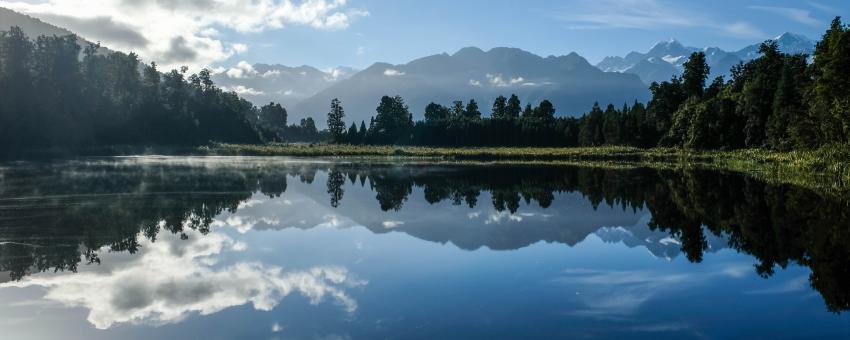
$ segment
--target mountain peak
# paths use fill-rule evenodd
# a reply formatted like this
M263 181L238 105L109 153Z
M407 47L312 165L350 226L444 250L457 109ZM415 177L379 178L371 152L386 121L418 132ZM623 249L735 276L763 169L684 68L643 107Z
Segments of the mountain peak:
M671 38L665 41L660 41L653 45L654 46L650 49L660 48L659 47L663 48L682 47L684 46L675 38Z
M466 47L462 48L453 54L452 56L456 57L461 56L475 56L486 53L481 49L477 47L471 46L470 47Z
M810 42L811 41L808 37L798 34L789 32L785 32L780 35L772 39L772 40L785 42L794 41Z

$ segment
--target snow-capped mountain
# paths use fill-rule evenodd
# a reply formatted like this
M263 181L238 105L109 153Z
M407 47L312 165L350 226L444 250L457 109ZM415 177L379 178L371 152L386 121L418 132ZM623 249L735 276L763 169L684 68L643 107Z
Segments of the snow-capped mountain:
M444 53L432 55L401 64L376 63L351 77L339 82L298 104L291 111L294 119L299 114L314 115L326 112L331 99L338 98L342 101L349 121L370 121L382 95L401 95L409 106L416 119L420 119L427 104L433 101L448 106L454 100L467 100L475 98L485 114L496 96L516 94L525 103L536 105L545 98L553 102L559 116L576 116L590 109L595 101L602 103L622 103L648 99L649 90L636 75L601 71L575 52L560 56L541 56L516 48L498 47L485 51L475 47L465 47L453 54Z
M647 53L631 52L624 57L614 56L606 57L596 65L600 69L607 72L618 72L636 74L646 83L668 80L674 75L679 75L683 70L683 66L691 53L699 51L705 52L707 61L712 73L711 78L718 76L728 76L731 67L741 62L746 62L759 56L758 50L761 43L754 44L737 51L728 51L715 47L700 48L692 47L687 47L675 39L656 43ZM778 43L781 51L794 54L798 53L809 54L813 53L815 42L801 34L785 33L772 39Z

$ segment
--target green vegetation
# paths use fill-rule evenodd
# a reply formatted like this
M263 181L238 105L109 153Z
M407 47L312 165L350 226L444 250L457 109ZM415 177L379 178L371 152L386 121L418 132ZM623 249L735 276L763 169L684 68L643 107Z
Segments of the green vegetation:
M475 100L467 102L455 101L449 107L433 102L424 108L424 120L413 122L410 110L401 97L384 96L367 130L363 121L359 131L354 123L346 134L339 127L333 141L337 143L382 145L386 144L455 147L482 147L515 146L557 147L626 145L644 148L672 147L702 150L762 149L783 151L794 150L809 150L830 144L850 142L850 77L845 76L850 64L850 28L836 18L817 46L809 64L809 56L781 53L776 42L768 41L760 45L760 57L733 67L730 81L719 77L706 84L710 70L703 52L693 53L685 64L682 77L675 76L669 81L651 84L652 99L647 103L624 103L621 109L612 104L602 107L597 103L582 117L555 117L556 108L547 99L534 106L526 104L524 111L517 96L495 98L489 117L483 117ZM332 107L340 107L340 102L335 98ZM335 115L329 122L339 120ZM345 126L341 121L334 126Z
M211 140L236 143L256 143L293 140L315 141L323 139L311 118L303 119L300 124L287 126L287 114L284 108L274 103L258 108L235 93L216 87L211 79L211 70L204 69L195 74L188 74L188 68L161 73L155 63L142 65L136 55L117 52L106 53L96 44L81 48L75 36L40 36L33 41L17 26L8 31L0 31L0 154L17 153L24 149L85 148L119 145L146 145L193 146L206 144Z
M618 146L563 148L508 147L444 148L408 146L366 146L323 144L279 144L257 145L214 144L196 149L198 154L209 155L324 157L347 157L394 158L428 160L506 162L560 162L575 163L590 162L600 166L606 163L620 163L628 166L675 167L701 167L742 172L756 176L768 181L788 182L810 187L834 188L843 190L850 185L850 145L833 145L813 150L784 152L759 149L747 149L728 151L705 151L675 148L658 148L646 149Z

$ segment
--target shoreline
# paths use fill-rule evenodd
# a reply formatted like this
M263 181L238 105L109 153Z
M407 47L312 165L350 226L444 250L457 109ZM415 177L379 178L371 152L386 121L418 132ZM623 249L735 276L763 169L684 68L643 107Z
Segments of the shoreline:
M2 158L7 161L24 160L44 160L79 157L100 156L156 155L175 156L283 156L305 158L340 158L391 161L415 160L426 162L514 163L548 165L565 165L618 168L646 167L677 170L698 169L739 172L767 182L784 183L845 195L850 193L850 144L832 145L813 150L784 152L755 149L747 149L727 151L707 151L672 148L656 148L646 149L619 146L579 147L437 147L368 145L362 146L327 144L269 144L261 145L213 143L207 146L192 147L109 146L78 149L50 149L19 151L17 156Z
M846 193L850 191L850 145L833 145L813 150L784 152L753 149L726 151L706 151L671 148L642 149L633 147L606 146L602 147L485 147L463 148L399 146L374 146L283 144L255 145L214 144L197 148L196 155L217 156L287 156L296 157L409 159L443 161L454 161L580 165L600 167L644 167L678 169L703 169L743 173L764 181L791 184L821 190Z

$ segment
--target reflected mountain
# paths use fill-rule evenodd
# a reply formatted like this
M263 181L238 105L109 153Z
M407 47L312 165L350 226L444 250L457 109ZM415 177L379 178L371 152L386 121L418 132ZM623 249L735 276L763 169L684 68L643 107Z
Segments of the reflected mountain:
M850 310L850 216L847 198L787 185L774 185L736 174L703 170L603 169L565 166L503 165L364 164L341 162L305 162L282 158L174 158L141 157L46 163L7 163L0 168L0 271L15 280L43 271L76 271L81 264L101 264L103 251L136 253L142 244L153 244L160 238L191 240L206 237L214 228L230 226L240 231L271 229L362 226L377 234L401 232L429 242L450 243L464 250L487 248L494 250L519 249L542 241L573 246L593 235L606 242L645 248L656 257L671 259L682 253L692 262L701 262L706 255L727 247L751 255L758 261L755 270L765 278L793 263L808 267L813 271L808 281L821 293L831 311Z

